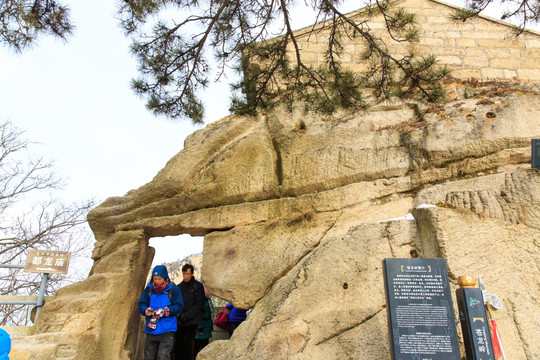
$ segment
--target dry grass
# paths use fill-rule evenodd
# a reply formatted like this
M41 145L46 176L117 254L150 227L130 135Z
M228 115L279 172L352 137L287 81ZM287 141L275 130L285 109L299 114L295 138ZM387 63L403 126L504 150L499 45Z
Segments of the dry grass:
M272 219L266 223L266 226L269 228L273 228L277 226L282 222L281 219Z
M278 218L267 221L266 226L268 228L274 228L280 225L284 224L288 226L294 225L294 224L312 220L315 214L314 210L311 209L301 212L292 213L289 217L285 218Z
M315 213L312 209L306 211L298 213L293 213L288 219L286 223L288 225L292 225L300 222L309 221L313 218Z

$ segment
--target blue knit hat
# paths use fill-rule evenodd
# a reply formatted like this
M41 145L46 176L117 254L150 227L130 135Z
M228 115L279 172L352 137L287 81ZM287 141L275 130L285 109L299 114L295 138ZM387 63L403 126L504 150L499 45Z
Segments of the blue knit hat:
M163 278L168 281L170 280L168 274L168 272L166 266L162 265L158 265L156 266L155 266L152 272L152 277L155 276L159 276Z

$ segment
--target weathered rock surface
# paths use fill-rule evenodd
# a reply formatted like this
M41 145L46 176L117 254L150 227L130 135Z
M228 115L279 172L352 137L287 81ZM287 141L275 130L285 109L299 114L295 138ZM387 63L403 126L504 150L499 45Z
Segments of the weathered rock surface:
M149 183L120 197L110 198L88 215L97 240L93 255L95 262L89 279L58 291L57 296L46 304L35 327L35 336L14 339L14 358L115 359L140 358L138 350L140 317L135 306L146 278L154 250L148 247L149 237L180 234L205 235L202 279L216 296L254 310L229 341L215 341L200 353L199 359L386 359L389 351L381 260L390 257L442 257L447 260L451 284L455 287L457 275L482 276L489 290L503 299L504 307L495 313L508 359L540 359L540 268L540 173L530 168L530 138L540 137L540 95L534 91L507 91L501 96L460 97L458 84L455 100L435 108L405 103L380 104L367 111L326 119L277 111L254 118L228 117L192 134L185 142L185 148Z

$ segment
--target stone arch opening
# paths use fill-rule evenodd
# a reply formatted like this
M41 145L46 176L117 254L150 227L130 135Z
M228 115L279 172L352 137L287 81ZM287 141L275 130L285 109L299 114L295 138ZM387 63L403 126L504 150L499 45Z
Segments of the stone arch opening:
M189 256L203 253L203 244L204 236L192 236L188 234L182 234L180 235L174 235L159 237L153 237L149 239L149 246L154 248L155 250L154 256L151 267L161 264L171 263L177 261L179 261Z
M147 243L147 249L151 254L153 251L153 259L148 264L148 268L145 273L147 274L145 284L149 282L151 269L157 265L166 265L172 282L179 283L182 279L181 267L182 261L189 257L196 269L197 277L200 280L202 265L202 257L204 236L193 236L189 234L183 234L177 235L164 235L149 237ZM145 334L144 331L144 319L140 317L137 336L137 347L135 351L134 359L139 360L143 360Z
M202 276L202 259L204 236L193 236L189 234L182 234L180 235L172 235L160 237L153 237L149 239L148 246L154 249L154 257L148 272L149 274L151 269L157 265L166 265L172 282L179 284L182 280L181 268L184 263L188 262L194 266L195 270L195 278L200 281ZM148 276L147 282L150 280Z

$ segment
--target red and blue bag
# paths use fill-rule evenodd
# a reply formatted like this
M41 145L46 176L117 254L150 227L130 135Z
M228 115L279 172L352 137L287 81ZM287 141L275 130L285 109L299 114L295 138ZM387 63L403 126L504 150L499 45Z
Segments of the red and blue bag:
M228 330L228 321L229 315L228 311L224 309L217 314L215 319L214 321L214 325L224 330Z

